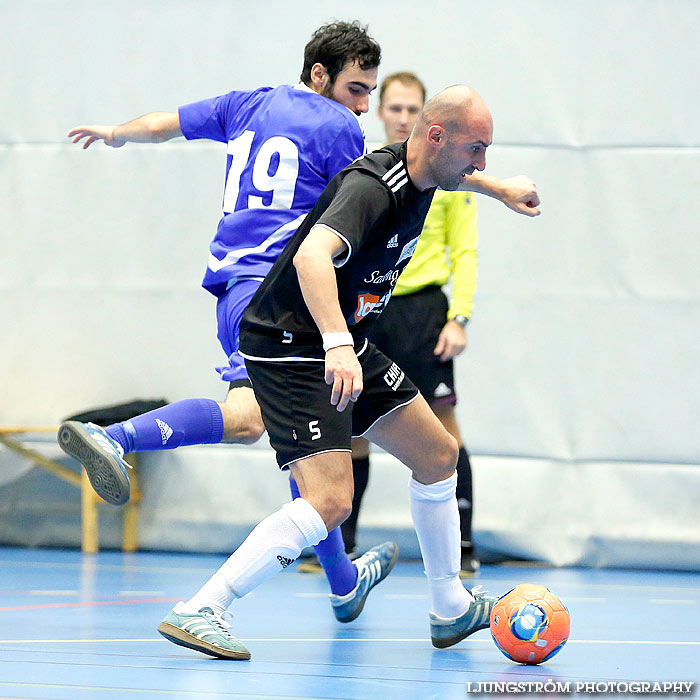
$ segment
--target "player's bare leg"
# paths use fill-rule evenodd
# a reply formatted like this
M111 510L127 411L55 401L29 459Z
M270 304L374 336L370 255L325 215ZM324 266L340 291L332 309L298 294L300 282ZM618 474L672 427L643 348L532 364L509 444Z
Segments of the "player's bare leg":
M257 441L263 434L265 430L259 406L255 398L253 388L242 386L230 389L224 402L219 404L223 415L224 427L222 443L252 444Z
M382 418L363 436L395 456L412 471L415 480L423 484L431 484L449 478L454 474L457 457L457 442L444 428L423 397L419 395L412 402L393 411Z
M350 452L327 452L298 461L291 466L292 476L296 482L302 498L308 501L320 513L330 532L339 526L351 512L353 491L353 479ZM358 571L354 588L343 595L331 594L330 599L336 618L341 622L350 622L360 615L370 591L388 575L398 559L399 550L394 542L386 542L373 548L352 562L352 566Z
M344 478L343 471L349 471L349 466L332 454L326 465L328 488L311 464L294 469L306 497L296 499L270 515L256 526L241 545L192 598L179 602L159 625L158 631L172 642L219 658L245 660L251 655L243 644L229 633L225 612L235 600L243 597L266 580L289 567L305 547L315 545L327 535L326 521L331 524L343 519L351 497L351 479Z
M344 537L344 521L339 528L330 528L327 538L314 547L315 557L300 560L298 570L305 573L324 572L332 591L331 600L334 613L339 621L348 622L356 618L361 612L367 595L373 586L387 575L398 557L398 546L393 542L386 542L372 548L361 557L355 551L351 557L347 552ZM358 594L358 584L363 583L359 578L363 566L354 564L359 558L365 563L369 557L379 561L381 569L380 576ZM350 461L349 453L326 453L326 455L336 454L340 455L344 468L343 475L350 478L350 488L351 510L343 516L350 516L355 507L354 495L354 460L348 472L347 466ZM293 468L290 482L293 498L304 494L294 480L298 468Z
M291 473L298 486L301 497L309 502L321 516L328 530L332 530L343 522L349 513L351 508L353 485L350 452L326 452L297 461L290 466Z
M430 623L432 644L439 648L451 646L478 630L488 628L490 612L496 599L485 597L476 589L471 593L464 588L459 578L460 564L460 529L456 492L457 476L455 471L458 455L457 441L447 432L422 396L418 395L415 400L383 417L364 436L402 461L413 472L409 487L411 512L422 554L431 597Z
M370 446L366 438L358 437L351 440L354 489L352 512L341 527L345 550L351 558L357 554L356 538L357 522L363 498L369 479Z
M351 443L352 453L352 465L354 489L351 513L340 527L342 542L338 541L336 547L339 554L341 546L351 560L360 556L356 546L355 538L357 519L368 478L369 468L369 442L363 438L353 438ZM320 560L315 556L301 560L297 569L303 573L317 573L323 570ZM328 539L322 543L328 553L334 553ZM334 576L325 571L332 588L334 583ZM361 454L358 458L358 450Z
M108 502L118 505L125 503L130 497L130 484L124 455L133 452L173 449L182 445L228 443L252 444L260 438L264 431L260 410L250 387L231 388L224 403L206 399L189 399L170 404L122 422L103 427L70 420L61 424L57 437L62 449L83 464L95 491Z
M351 444L352 450L352 454L353 458L358 457L364 458L369 456L370 450L369 442L366 438L362 437L358 437L356 438L352 438Z
M302 495L259 523L236 551L191 599L177 604L157 629L172 642L218 657L230 659L247 659L251 657L244 645L226 630L225 612L234 600L242 597L266 580L291 564L305 546L314 546L327 535L327 528L336 527L349 512L352 495L352 475L349 452L326 452L292 464L291 468ZM389 561L382 553L370 552L357 560L358 580L354 591L343 598L330 596L339 621L349 621L359 615L370 590L389 573L396 557Z
M437 404L431 407L431 408L443 426L457 441L459 446L463 444L454 409L454 405L450 404Z

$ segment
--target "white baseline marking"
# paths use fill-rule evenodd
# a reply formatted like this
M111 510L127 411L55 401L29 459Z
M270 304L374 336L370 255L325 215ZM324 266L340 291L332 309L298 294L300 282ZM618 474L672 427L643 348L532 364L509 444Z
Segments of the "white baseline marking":
M102 564L91 562L87 564L85 562L77 563L43 562L0 560L0 568L10 567L15 568L67 569L97 571L141 572L178 573L185 573L204 574L211 575L212 568L179 568L176 566L159 566L137 565Z
M27 688L60 689L69 689L74 692L77 689L81 690L100 691L113 691L114 687L93 685L59 684L19 682L0 682L4 686ZM181 689L173 690L166 690L149 688L146 692L150 695L158 694L163 696L170 695L200 697L204 696L202 692L195 690L185 690ZM250 695L248 692L243 694L235 692L219 692L216 697L245 698L266 698L270 695ZM127 688L121 687L117 690L122 693L137 693L143 695L143 690L139 688ZM298 700L299 696L291 696L275 695L276 700Z
M306 598L325 598L329 597L327 593L297 593L296 592L295 597Z
M273 638L255 638L245 637L242 641L253 642L279 642L283 643L298 642L318 642L375 643L430 643L429 638ZM0 640L0 645L7 644L64 644L79 643L94 644L105 643L166 642L161 638L117 638L115 639L42 639ZM671 641L649 640L589 640L569 639L567 644L600 644L686 646L700 646L700 641ZM493 644L491 639L485 638L483 639L469 639L463 641L466 643L476 643Z
M387 599L424 599L428 597L426 594L385 594L383 597Z
M82 569L86 568L97 571L148 572L176 573L181 574L187 573L211 575L212 568L197 568L170 566L153 566L128 564L124 565L91 563L88 567L83 563L70 563L4 560L0 559L0 568L8 567L17 568ZM579 583L568 581L551 581L548 585L557 590L583 588L587 590L608 589L638 592L645 590L650 591L678 591L686 594L700 592L700 586L679 586L638 584L630 583L623 584ZM494 587L503 585L503 581L482 576L480 580ZM420 581L423 585L426 577L422 574L404 577L409 580ZM306 575L293 572L296 575ZM564 599L569 597L561 595Z

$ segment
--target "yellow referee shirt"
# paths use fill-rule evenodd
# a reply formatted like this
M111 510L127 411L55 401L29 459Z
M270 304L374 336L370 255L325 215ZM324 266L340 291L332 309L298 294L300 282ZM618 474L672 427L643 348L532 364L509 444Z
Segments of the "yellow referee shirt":
M470 318L472 311L477 279L478 257L477 252L478 240L476 200L473 193L464 191L449 191L437 190L428 214L415 252L410 262L399 278L393 292L394 296L413 293L429 285L443 286L452 278L452 294L448 312L448 320L460 315Z

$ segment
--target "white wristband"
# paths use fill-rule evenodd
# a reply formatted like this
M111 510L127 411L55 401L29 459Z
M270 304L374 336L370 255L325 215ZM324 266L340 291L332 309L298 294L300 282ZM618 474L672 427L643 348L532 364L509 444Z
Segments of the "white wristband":
M324 352L337 347L349 345L354 346L354 340L350 332L328 332L326 333L322 333L323 345Z

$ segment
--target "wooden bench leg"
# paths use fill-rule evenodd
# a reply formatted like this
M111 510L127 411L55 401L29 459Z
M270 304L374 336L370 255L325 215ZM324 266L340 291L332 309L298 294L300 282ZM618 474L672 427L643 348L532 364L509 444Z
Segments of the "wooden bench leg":
M82 467L79 474L57 462L44 456L35 450L24 446L20 441L12 437L15 434L22 434L34 432L56 432L56 428L52 426L33 427L29 426L0 426L0 442L12 451L30 460L45 470L81 489L81 548L84 553L95 553L99 552L98 505L103 501L93 490L86 472ZM138 487L138 454L132 454L127 456L134 469L131 473L131 497L124 510L122 550L126 552L135 552L138 548L138 511L141 500L141 493Z
M87 553L97 553L99 550L97 499L99 498L95 493L90 483L86 472L81 467L81 518L82 540L82 552Z
M123 539L122 550L125 552L134 552L138 550L138 523L139 507L141 499L141 493L139 489L139 477L138 473L139 465L139 459L138 455L133 453L126 456L126 461L134 467L130 473L131 491L130 499L124 507L123 534Z

